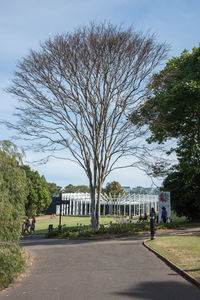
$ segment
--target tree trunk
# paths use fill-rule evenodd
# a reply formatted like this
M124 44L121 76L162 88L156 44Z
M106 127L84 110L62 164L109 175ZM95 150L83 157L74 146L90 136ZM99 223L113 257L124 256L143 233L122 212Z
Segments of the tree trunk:
M100 226L100 195L94 187L91 187L91 217L91 221L92 229L94 230L98 230Z

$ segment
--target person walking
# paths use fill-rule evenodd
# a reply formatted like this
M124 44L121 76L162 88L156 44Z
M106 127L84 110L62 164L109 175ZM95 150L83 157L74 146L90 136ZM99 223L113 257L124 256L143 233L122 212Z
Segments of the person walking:
M29 230L31 223L30 225L30 220L31 219L27 218L26 222L26 226L25 233L26 231L29 235L30 234L30 230Z
M35 224L33 220L31 221L30 232L31 234L35 233Z
M165 223L167 222L167 211L165 207L163 205L162 210L161 218L164 224Z
M155 237L155 222L156 216L155 209L153 208L151 208L150 215L150 225L151 239L152 241Z
M26 230L26 222L24 221L22 225L22 234L24 237Z

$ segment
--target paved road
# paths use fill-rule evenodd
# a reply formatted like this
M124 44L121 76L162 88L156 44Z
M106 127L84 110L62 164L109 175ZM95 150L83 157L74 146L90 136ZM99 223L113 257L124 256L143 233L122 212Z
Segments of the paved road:
M35 256L34 263L23 280L0 294L0 300L7 299L12 300L16 299L21 300L97 300L140 299L165 300L200 300L200 289L191 284L176 273L167 266L152 253L147 250L142 244L143 236L132 238L123 238L112 240L87 240L83 241L53 240L48 240L38 237L25 237L22 241L22 245Z

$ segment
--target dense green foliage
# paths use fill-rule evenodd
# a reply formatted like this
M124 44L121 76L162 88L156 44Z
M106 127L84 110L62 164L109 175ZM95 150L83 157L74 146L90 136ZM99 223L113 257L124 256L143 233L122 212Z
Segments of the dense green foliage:
M105 189L104 188L104 193L106 193L108 195L112 195L112 196L116 195L116 196L124 193L124 191L121 187L120 183L116 181L112 181L114 182L107 183Z
M24 271L25 267L25 259L23 251L18 245L14 243L4 242L0 242L0 289L3 288L7 287L13 280L16 276L18 274Z
M24 206L26 201L27 193L27 185L26 176L24 171L21 167L22 161L22 154L20 154L14 144L8 141L2 141L0 145L0 223L0 241L18 241L21 231L21 226L23 218L25 214Z
M165 189L171 191L172 203L174 210L180 215L186 216L190 219L196 219L200 218L200 186L199 182L200 174L200 48L193 48L193 50L190 54L186 49L179 57L174 57L170 59L163 70L159 74L155 74L149 86L150 95L145 104L140 107L138 111L131 116L133 122L139 126L144 126L148 125L151 131L151 137L147 140L150 142L156 142L163 143L167 141L174 141L169 152L175 151L179 163L170 170L164 184ZM156 170L157 175L163 171L163 168L158 167Z
M48 189L52 197L53 196L58 194L62 191L62 187L61 186L57 186L57 184L55 183L49 183L48 181L47 186L48 184Z
M199 221L200 219L200 174L192 175L190 167L188 170L176 170L170 173L164 181L163 183L164 189L171 192L171 203L172 209L176 212L178 216L186 216L190 220L195 221ZM193 181L189 182L189 180L191 177Z
M80 185L74 186L71 184L70 184L64 188L63 192L66 193L90 193L90 188L88 186L84 185Z
M178 57L174 57L168 61L165 68L158 74L154 74L152 81L149 86L150 96L146 102L132 117L133 122L137 122L141 125L148 124L152 134L150 141L154 141L163 142L170 138L176 138L178 143L178 147L183 143L181 142L188 140L194 145L199 145L200 141L200 121L199 123L200 112L200 48L194 48L191 54L186 50Z
M18 245L18 241L21 234L21 229L22 221L25 215L25 205L27 194L27 184L26 175L22 167L22 159L23 153L20 153L15 145L9 141L1 141L0 144L0 288L7 287L17 274L23 271L25 267L25 261L21 249Z
M25 171L27 179L28 185L28 194L26 204L25 206L26 210L26 215L30 217L33 215L36 215L45 210L50 205L51 201L51 196L49 191L47 182L46 181L44 176L40 176L38 172L38 171L31 170L29 166L22 166Z

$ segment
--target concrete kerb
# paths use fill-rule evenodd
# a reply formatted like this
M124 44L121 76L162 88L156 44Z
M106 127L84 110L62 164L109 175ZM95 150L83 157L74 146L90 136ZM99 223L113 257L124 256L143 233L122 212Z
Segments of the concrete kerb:
M152 252L159 258L168 265L168 266L179 274L187 280L198 287L199 289L200 287L200 281L199 281L192 276L191 275L180 268L175 264L170 261L164 256L159 253L155 250L149 246L148 246L146 242L150 241L149 240L145 240L144 239L143 244L148 250Z

